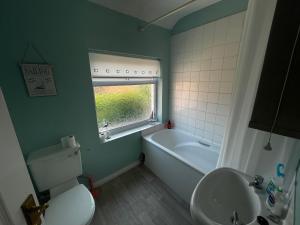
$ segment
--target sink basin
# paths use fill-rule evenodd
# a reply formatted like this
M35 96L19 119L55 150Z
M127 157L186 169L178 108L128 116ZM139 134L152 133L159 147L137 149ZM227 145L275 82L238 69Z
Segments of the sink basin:
M256 218L259 214L261 210L261 205L260 200L253 188L248 185L251 178L248 176L236 170L228 168L219 168L209 173L199 181L193 193L191 200L191 215L196 224L203 225L231 225L233 224L232 220L233 212L236 211L239 218L239 224L256 224Z

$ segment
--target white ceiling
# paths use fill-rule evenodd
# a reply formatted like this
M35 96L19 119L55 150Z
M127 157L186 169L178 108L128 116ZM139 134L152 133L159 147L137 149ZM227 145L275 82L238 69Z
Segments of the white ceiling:
M189 0L88 0L90 1L103 6L122 13L135 17L148 22L166 13L187 2ZM156 24L165 28L170 29L175 25L178 20L187 15L198 10L206 7L221 0L197 0L186 7L180 11L156 23Z

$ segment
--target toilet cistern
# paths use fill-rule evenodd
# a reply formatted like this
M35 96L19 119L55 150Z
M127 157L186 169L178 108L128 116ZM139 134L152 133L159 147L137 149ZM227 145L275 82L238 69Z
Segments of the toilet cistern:
M27 162L33 178L38 190L41 192L46 190L50 190L50 201L48 202L49 206L45 213L44 217L46 225L88 225L91 221L93 217L95 209L95 202L89 190L83 185L78 182L77 177L83 175L80 149L80 145L77 143L75 147L69 147L65 148L60 144L51 146L32 153L29 156Z

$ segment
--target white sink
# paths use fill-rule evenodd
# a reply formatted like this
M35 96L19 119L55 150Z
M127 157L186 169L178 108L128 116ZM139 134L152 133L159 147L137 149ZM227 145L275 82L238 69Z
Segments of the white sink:
M191 200L191 213L193 219L197 225L233 225L232 220L233 212L236 211L239 218L239 224L256 224L256 219L261 211L261 202L253 187L249 187L250 177L236 170L228 168L219 168L207 174L197 185L193 193Z

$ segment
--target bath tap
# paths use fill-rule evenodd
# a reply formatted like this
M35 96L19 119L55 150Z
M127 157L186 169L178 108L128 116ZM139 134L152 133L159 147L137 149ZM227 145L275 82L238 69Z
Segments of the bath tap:
M263 185L264 179L263 177L259 175L255 175L253 181L249 182L249 186L252 186L257 189L262 190L263 188L262 183Z

